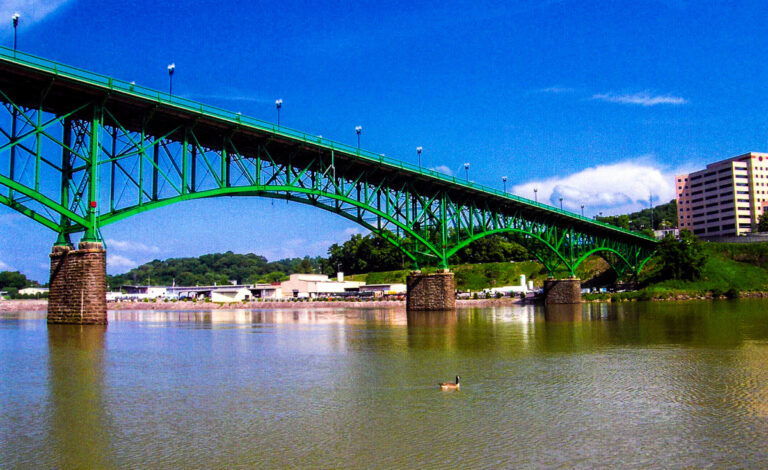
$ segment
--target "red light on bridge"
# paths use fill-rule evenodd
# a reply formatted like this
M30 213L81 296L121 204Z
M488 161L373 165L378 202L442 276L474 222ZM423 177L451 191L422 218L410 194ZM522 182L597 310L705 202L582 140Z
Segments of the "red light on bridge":
M97 207L97 203L96 201L92 201L91 200L90 205L92 208L96 208Z

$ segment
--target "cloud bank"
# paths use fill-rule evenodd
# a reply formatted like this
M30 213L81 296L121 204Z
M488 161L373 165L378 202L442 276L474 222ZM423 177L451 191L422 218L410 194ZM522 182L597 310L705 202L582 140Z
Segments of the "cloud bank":
M551 87L542 88L535 91L539 93L556 94L560 94L571 93L575 91L574 89L569 87L555 86L549 86Z
M525 183L513 187L512 191L516 194L529 199L534 199L534 189L538 190L538 201L557 207L561 204L559 198L563 197L563 208L580 214L582 203L585 207L585 215L591 216L600 211L606 215L628 213L648 207L651 193L655 204L668 202L675 197L674 182L674 172L662 170L641 158L619 162L607 165L600 165L565 176Z
M453 176L453 173L451 169L445 165L441 165L434 167L430 167L429 169L448 176Z
M138 266L137 262L127 257L112 253L108 253L107 258L107 267L114 272L116 270L129 270Z
M145 253L159 253L160 249L156 246L152 245L152 246L138 242L115 240L117 239L107 239L106 243L108 247L119 251Z
M680 105L688 103L686 99L681 97L668 95L653 95L648 92L641 92L632 94L623 94L619 95L611 93L594 94L591 99L612 103L634 105L639 105L645 107L660 105Z

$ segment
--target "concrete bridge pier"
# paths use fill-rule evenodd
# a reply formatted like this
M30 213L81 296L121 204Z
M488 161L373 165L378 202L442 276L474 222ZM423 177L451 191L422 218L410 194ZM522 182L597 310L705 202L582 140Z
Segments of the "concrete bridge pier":
M576 304L581 302L581 283L580 279L574 277L565 279L548 279L544 281L544 296L545 304Z
M424 274L419 271L412 271L407 277L407 298L406 302L407 312L420 311L441 311L452 310L456 308L454 274L447 269L433 274Z
M76 324L107 324L106 287L106 250L101 242L80 242L77 250L70 246L54 246L50 256L51 262L47 322L51 324L63 323Z

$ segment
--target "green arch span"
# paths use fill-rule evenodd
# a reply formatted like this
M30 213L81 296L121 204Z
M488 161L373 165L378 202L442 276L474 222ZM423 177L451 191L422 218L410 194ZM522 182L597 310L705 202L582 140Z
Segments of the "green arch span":
M548 242L536 234L517 228L503 228L482 232L475 235L471 238L461 242L446 253L446 258L452 256L461 249L480 239L490 235L505 233L520 233L529 237L539 242L552 251L569 270L573 274L575 269L590 256L605 251L615 253L630 270L635 268L626 258L623 254L613 248L605 247L597 247L590 250L581 256L572 264L568 262L563 255ZM637 268L638 273L651 257L649 256L644 259ZM542 259L534 253L535 256L546 265ZM611 262L609 263L614 270L618 272Z
M515 228L503 228L482 232L468 239L461 242L446 253L446 259L452 256L461 249L480 239L490 235L502 233L520 233L526 235L543 244L548 248L572 271L575 267L571 268L570 263L548 242L536 234ZM537 256L543 264L545 262Z
M285 199L301 203L340 215L345 218L362 226L391 243L414 262L418 262L418 257L409 250L377 228L346 213L321 203L306 198L296 197L291 193L312 194L344 202L374 214L394 224L427 248L438 258L441 254L436 247L406 225L391 217L376 208L347 197L334 193L314 189L289 186L261 186L247 186L220 188L181 195L165 199L154 201L105 214L98 218L99 225L104 226L143 212L188 200L230 196L244 196L265 197L279 199ZM81 227L77 227L72 231L80 231Z

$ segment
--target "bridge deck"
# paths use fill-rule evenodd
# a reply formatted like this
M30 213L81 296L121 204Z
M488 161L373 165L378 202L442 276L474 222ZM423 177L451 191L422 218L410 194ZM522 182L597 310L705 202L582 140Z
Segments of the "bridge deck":
M481 197L489 200L501 210L515 210L537 218L545 217L553 223L565 225L647 247L653 247L657 241L638 233L626 230L541 203L446 175L351 146L184 98L58 63L31 55L0 47L0 89L13 102L33 109L41 105L43 110L54 114L71 110L86 99L91 102L105 104L120 124L131 130L144 129L149 135L164 136L183 126L193 125L200 144L209 147L221 145L221 135L229 135L241 153L247 154L268 142L271 148L282 150L275 152L276 159L290 152L294 161L308 160L318 155L326 156L332 153L338 167L350 169L365 167L374 170L372 178L377 174L391 182L402 181L443 190L457 201ZM83 110L75 118L90 119L90 111ZM105 116L105 124L110 125L110 118Z

